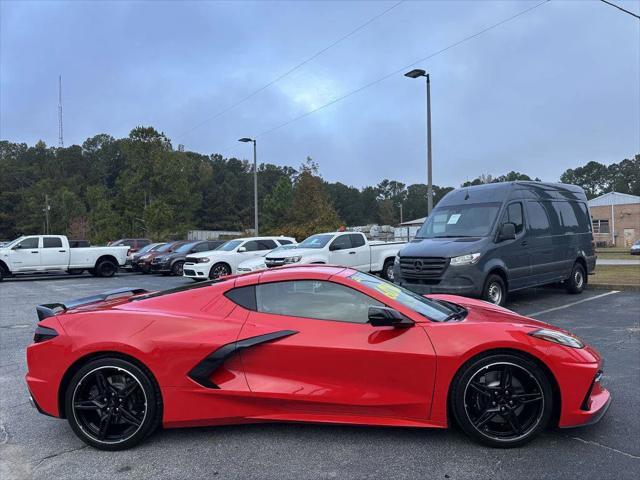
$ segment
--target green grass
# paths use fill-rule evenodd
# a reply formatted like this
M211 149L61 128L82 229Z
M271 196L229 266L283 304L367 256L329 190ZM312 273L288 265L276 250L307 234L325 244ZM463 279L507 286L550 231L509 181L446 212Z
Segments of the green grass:
M607 284L630 285L635 285L640 286L640 265L596 265L595 275L589 276L589 284Z
M596 250L597 258L606 259L640 259L640 256L632 256L629 252L631 248L615 247L609 248L600 248Z

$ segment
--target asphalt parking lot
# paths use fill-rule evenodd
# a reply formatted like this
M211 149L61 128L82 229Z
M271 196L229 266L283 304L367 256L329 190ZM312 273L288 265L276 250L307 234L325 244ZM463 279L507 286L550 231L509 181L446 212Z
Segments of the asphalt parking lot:
M35 304L67 300L123 286L138 286L149 289L161 289L192 282L181 278L122 274L109 280L87 276L8 280L0 284L0 478L83 478L270 478L313 479L338 478L431 478L435 479L502 478L635 478L640 468L640 292L615 292L603 290L589 290L578 296L569 295L559 288L532 289L512 296L509 308L573 331L598 349L606 359L604 383L614 396L611 409L599 424L581 429L551 430L523 448L508 450L489 449L471 442L460 431L290 424L268 424L160 431L139 447L124 452L101 452L85 446L72 432L66 422L38 414L29 404L23 376L26 372L25 348L31 341L36 321Z

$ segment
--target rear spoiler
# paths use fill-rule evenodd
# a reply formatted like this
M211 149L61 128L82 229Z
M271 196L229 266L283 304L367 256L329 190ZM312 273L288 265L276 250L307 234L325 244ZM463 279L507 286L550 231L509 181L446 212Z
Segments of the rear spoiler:
M131 294L128 296L132 296L149 292L146 289L124 287L121 288L74 300L66 304L58 303L43 304L36 306L36 309L39 322L46 318L54 316L59 313L62 312L85 305L99 302L103 302L115 296L125 296L125 294Z

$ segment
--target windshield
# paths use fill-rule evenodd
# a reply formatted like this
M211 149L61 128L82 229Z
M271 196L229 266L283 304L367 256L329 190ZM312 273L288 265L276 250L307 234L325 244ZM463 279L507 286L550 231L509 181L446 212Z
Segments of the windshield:
M184 244L175 250L173 251L176 253L186 253L198 242L193 242L195 243L190 243Z
M137 253L142 254L153 250L157 248L159 246L156 244L150 244L141 248Z
M22 236L4 245L3 248L10 248L17 243L26 237Z
M226 242L217 248L215 249L218 251L232 251L242 243L242 240L234 240Z
M313 235L309 237L302 242L297 246L300 248L313 248L318 249L322 248L327 245L328 242L333 238L334 234L316 234L318 235Z
M476 204L469 204L437 207L428 218L417 233L416 238L435 238L458 237L481 237L486 236L490 233L502 203L478 203Z
M446 321L455 311L436 301L428 299L396 285L383 280L381 278L360 272L357 272L348 278L360 283L370 289L382 294L387 297L398 302L429 319L438 322Z
M166 252L170 250L171 250L172 246L176 245L177 244L173 243L170 242L162 246L156 250L154 251L159 252Z

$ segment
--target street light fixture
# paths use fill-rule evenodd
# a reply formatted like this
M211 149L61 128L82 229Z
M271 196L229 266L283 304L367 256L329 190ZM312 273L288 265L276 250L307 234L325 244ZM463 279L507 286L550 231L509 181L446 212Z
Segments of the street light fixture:
M427 210L427 215L430 215L433 208L433 194L432 171L432 159L431 136L431 112L430 89L430 75L421 69L415 69L403 74L407 77L415 79L422 77L426 77L426 107L427 111L426 113L427 117L426 121L427 137L427 203L428 201Z
M254 170L253 174L254 178L254 228L255 232L254 235L257 236L259 235L258 219L258 206L257 173L257 159L256 140L246 137L243 137L237 141L245 143L253 142Z

